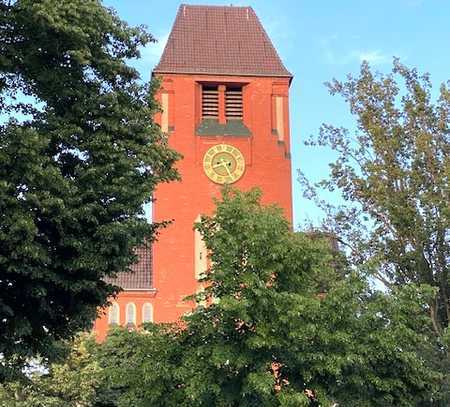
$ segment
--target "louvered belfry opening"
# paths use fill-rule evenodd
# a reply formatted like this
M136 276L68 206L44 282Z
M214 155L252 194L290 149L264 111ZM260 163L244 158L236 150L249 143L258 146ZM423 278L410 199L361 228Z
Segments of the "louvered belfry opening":
M201 100L198 101L200 113L198 119L199 123L196 129L196 134L200 136L222 135L250 136L251 132L244 122L246 119L244 113L244 102L243 100L245 84L233 82L225 83L215 83L200 83L200 92Z
M202 119L218 119L219 115L219 93L217 85L202 85Z
M227 86L225 93L225 115L227 120L243 120L243 111L242 90L242 86Z

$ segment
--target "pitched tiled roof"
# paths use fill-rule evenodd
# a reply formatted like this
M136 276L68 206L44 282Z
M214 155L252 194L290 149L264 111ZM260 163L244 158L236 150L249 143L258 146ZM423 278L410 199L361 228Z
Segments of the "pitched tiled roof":
M152 262L151 245L144 245L136 249L136 253L138 257L138 262L132 265L130 272L123 272L117 273L117 278L111 278L109 277L105 279L106 282L120 287L125 290L147 290L152 288Z
M203 6L181 5L167 43L159 63L154 69L154 73L185 73L208 74L272 76L293 77L284 66L254 11L251 7L216 6Z

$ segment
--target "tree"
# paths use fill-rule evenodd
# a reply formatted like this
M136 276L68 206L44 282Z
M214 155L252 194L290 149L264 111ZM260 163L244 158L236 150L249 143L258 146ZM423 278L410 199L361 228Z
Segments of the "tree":
M103 377L92 405L99 406L255 406L330 406L336 404L348 406L410 406L420 400L430 400L438 377L416 352L429 347L425 333L430 327L430 319L422 312L431 294L429 288L409 285L389 294L371 291L364 280L348 270L338 254L329 251L329 242L292 232L278 207L261 207L259 192L244 193L228 191L213 217L204 217L198 226L211 253L211 268L204 278L205 292L196 296L199 306L178 325L148 325L141 331L114 330L93 352Z
M211 254L211 267L203 282L207 285L204 294L197 296L197 301L206 300L211 305L200 308L186 319L187 327L182 345L184 352L180 375L183 379L183 388L196 405L268 405L331 405L336 402L344 406L409 405L418 399L431 397L436 376L416 353L418 349L429 347L423 332L431 325L429 319L423 315L423 307L430 294L428 287L407 286L391 295L371 291L363 279L349 270L339 255L330 252L328 240L320 241L303 234L292 233L279 208L261 206L259 193L254 191L248 194L232 191L225 194L213 217L204 217L198 227Z
M129 331L125 329L115 329L110 332L104 343L98 346L96 357L103 371L103 386L98 390L95 407L122 407L133 406L137 407L152 406L194 406L189 403L179 375L179 368L184 352L189 352L194 349L184 349L182 341L183 331L179 326L171 324L153 324L149 323L145 325L145 330Z
M436 291L425 310L430 315L433 328L429 335L438 342L436 359L442 364L441 369L447 377L450 367L448 348L450 309L450 185L450 96L449 83L441 85L438 99L433 103L432 87L428 74L422 75L394 60L393 72L386 75L374 74L367 63L362 64L359 77L348 76L345 82L335 80L327 84L331 94L343 96L356 120L357 126L354 136L348 129L325 124L321 127L319 136L309 141L310 145L331 147L339 156L331 166L331 177L313 186L304 175L300 175L307 196L316 200L327 216L323 229L336 235L348 249L352 264L380 280L390 290L410 283L431 285ZM344 203L337 208L319 199L318 187L329 191L340 190Z
M126 270L136 259L133 248L151 241L159 225L147 223L142 204L149 203L156 184L177 178L173 165L179 156L168 148L166 137L152 119L159 108L153 97L158 83L142 84L136 70L127 65L127 60L139 57L139 48L155 40L141 27L130 27L111 10L104 7L96 0L53 1L49 0L0 0L0 191L0 350L3 373L32 355L49 356L52 342L90 327L98 306L104 306L108 298L119 289L104 282L104 277Z
M49 372L43 372L36 369L34 373L18 382L8 382L0 386L0 406L17 407L90 407L94 405L99 391L102 387L104 378L103 371L95 356L96 344L94 338L88 335L78 335L73 342L62 344L68 351L67 356L62 360L49 366Z

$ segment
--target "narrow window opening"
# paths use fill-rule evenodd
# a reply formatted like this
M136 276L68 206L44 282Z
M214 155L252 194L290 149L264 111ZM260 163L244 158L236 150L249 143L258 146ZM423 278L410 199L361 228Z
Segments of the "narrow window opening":
M202 119L218 119L219 113L219 97L218 86L204 85L202 87Z
M153 322L153 309L152 304L148 303L144 303L142 313L143 317L142 318L142 322L145 323Z
M135 325L136 321L136 308L134 303L128 303L126 309L126 321L127 325Z
M243 113L242 86L227 86L225 93L225 114L227 120L241 120L242 122L243 117Z
M116 303L112 303L109 309L109 325L119 325L120 321L119 310L119 305Z

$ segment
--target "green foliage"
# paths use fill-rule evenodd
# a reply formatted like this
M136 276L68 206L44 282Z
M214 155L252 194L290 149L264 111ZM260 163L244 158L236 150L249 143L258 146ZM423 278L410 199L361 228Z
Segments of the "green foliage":
M97 0L54 1L50 0L1 0L0 6L0 177L0 352L3 356L1 377L29 356L39 353L45 357L51 356L52 342L89 327L96 315L97 307L105 304L107 297L117 292L117 288L105 283L103 278L127 269L136 258L132 248L152 240L158 225L149 225L144 218L143 204L148 203L157 183L171 180L177 177L172 165L179 156L168 148L166 137L152 119L158 107L154 99L157 83L141 84L138 73L125 62L129 59L139 57L139 47L154 40L142 27L131 28Z
M120 329L113 330L98 351L98 358L104 371L105 384L103 396L98 399L114 400L114 405L119 407L134 406L138 407L166 405L183 405L182 393L175 391L178 382L176 369L179 358L183 351L178 340L179 330L175 326L165 325L146 324L145 331L141 332L130 332Z
M345 82L334 80L328 86L331 94L338 94L345 100L356 119L355 135L345 128L324 124L318 137L311 140L306 144L329 147L337 153L337 160L331 164L330 178L313 186L301 173L306 196L315 200L327 215L323 226L326 231L337 236L348 249L352 264L382 282L390 290L410 283L433 286L434 291L425 310L432 319L432 329L429 333L430 341L436 342L435 353L429 357L449 380L450 374L450 354L444 337L449 325L450 315L450 134L450 83L442 84L436 102L432 97L432 86L428 75L421 75L414 69L409 69L396 60L391 74L374 74L365 62L358 77L349 76ZM344 203L338 208L320 199L318 191L323 188L330 191L339 190ZM449 405L450 393L447 389L447 400L441 405Z
M307 235L292 233L277 207L261 207L258 193L227 192L213 217L205 217L198 226L211 253L212 266L204 281L208 286L205 292L212 305L198 310L186 319L188 335L182 348L197 350L184 357L189 361L184 380L185 387L195 392L198 405L279 405L282 399L287 406L290 398L301 399L309 390L323 406L338 402L345 406L408 405L421 397L430 397L436 376L426 367L415 351L428 345L425 337L417 331L430 329L430 322L422 310L430 296L430 288L410 286L391 295L371 291L363 280L352 272L337 273L339 259L329 251L330 242L310 239ZM272 364L279 364L278 377L269 374ZM282 387L278 392L273 391L277 383Z
M47 373L36 371L28 378L22 378L22 382L8 382L0 387L0 406L17 407L87 407L92 406L99 388L103 381L102 371L94 355L95 343L93 339L88 336L81 336L76 338L65 361L61 363L51 364Z
M410 406L419 401L431 399L439 376L418 356L430 347L424 332L430 328L430 321L423 311L434 291L429 287L409 285L391 294L371 291L364 280L345 268L345 264L335 267L341 258L330 250L329 241L291 232L279 208L261 206L258 192L226 191L213 217L204 217L196 227L200 230L211 253L212 266L204 278L205 292L196 296L198 302L207 301L205 306L200 305L178 325L146 325L144 330L129 332L125 329L114 329L103 344L91 348L90 363L78 363L85 370L94 372L84 385L96 390L90 405L99 407L152 406L331 406L335 403L344 406ZM54 382L46 388L62 387L61 400L75 400L68 397L80 379L76 374L68 376L66 368L53 366L47 379ZM73 384L58 385L67 379ZM76 363L65 362L76 368ZM31 403L24 406L39 406Z

